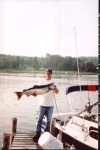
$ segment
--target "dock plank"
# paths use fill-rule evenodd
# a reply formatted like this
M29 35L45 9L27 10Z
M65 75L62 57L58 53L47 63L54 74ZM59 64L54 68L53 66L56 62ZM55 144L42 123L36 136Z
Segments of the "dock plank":
M32 147L34 146L29 147L27 146L25 147L21 146L23 147L19 146L21 147L15 146L17 147L13 146L15 147L11 147L10 150L18 150L19 149L20 150L25 149L23 150L33 149L31 150L36 149L43 149L38 146L36 146Z
M11 147L10 145L10 150L14 149L18 150L16 149L21 149L19 150L24 149L42 149L41 146L40 147L38 143L33 141L33 137L35 133L28 132L30 133L16 133L13 140Z

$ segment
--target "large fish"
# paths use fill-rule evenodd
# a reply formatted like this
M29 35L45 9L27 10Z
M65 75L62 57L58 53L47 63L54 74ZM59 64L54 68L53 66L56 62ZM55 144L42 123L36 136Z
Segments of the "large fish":
M51 91L54 86L52 85L55 83L49 83L51 84L41 85L35 85L31 88L23 90L23 92L14 92L17 96L18 101L24 93L26 95L28 96L32 95L33 96L41 95L46 93L49 92L50 89Z

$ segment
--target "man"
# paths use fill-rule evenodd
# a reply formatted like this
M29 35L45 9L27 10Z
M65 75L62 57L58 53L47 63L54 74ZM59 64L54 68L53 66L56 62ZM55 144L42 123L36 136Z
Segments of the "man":
M58 90L53 79L52 78L52 68L51 70L50 68L46 70L46 74L44 79L41 80L39 84L42 85L51 84L49 83L54 83L54 87L47 93L40 96L39 101L40 109L38 121L37 123L35 136L33 138L34 141L39 139L41 132L41 128L42 122L44 115L47 117L47 123L45 131L51 132L50 131L50 120L51 122L54 106L54 93L58 94L59 91Z

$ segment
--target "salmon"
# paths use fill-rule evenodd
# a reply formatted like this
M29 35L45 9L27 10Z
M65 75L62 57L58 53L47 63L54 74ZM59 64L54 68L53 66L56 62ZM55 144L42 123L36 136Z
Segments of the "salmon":
M52 90L53 86L54 83L49 83L51 84L41 85L35 85L32 87L28 89L23 90L23 92L13 92L16 94L18 101L22 96L24 94L29 97L30 95L35 96L45 94L48 92L50 91L48 90Z

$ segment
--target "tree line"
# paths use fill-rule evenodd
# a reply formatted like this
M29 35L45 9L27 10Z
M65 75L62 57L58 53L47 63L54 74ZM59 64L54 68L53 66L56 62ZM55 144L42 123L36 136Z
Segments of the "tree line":
M0 69L18 69L20 68L25 69L29 67L30 67L36 70L40 70L41 68L45 68L44 69L49 67L53 69L53 70L70 71L77 71L77 58L69 56L61 57L63 56L57 55L50 55L48 52L45 57L35 57L37 56L33 57L21 56L10 55L0 54ZM79 57L78 60L79 63L79 67L80 71L91 72L95 72L97 71L98 61L97 57Z

